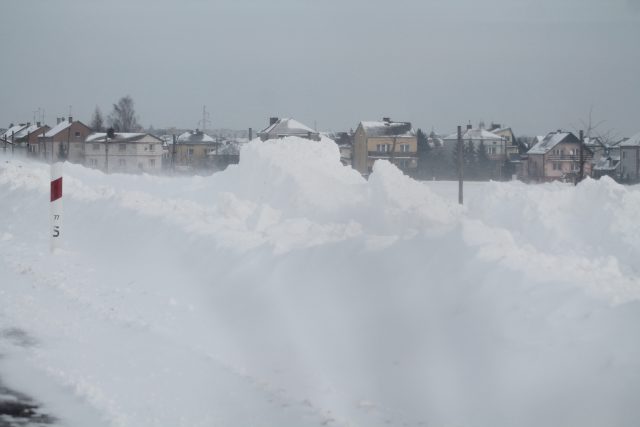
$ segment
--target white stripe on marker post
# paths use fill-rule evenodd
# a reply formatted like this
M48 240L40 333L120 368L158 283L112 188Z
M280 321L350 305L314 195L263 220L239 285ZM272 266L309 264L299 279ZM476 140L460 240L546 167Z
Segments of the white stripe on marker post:
M62 232L62 214L63 210L62 197L63 192L62 189L62 170L63 162L53 162L51 166L50 215L51 219L51 251L54 252L60 247Z

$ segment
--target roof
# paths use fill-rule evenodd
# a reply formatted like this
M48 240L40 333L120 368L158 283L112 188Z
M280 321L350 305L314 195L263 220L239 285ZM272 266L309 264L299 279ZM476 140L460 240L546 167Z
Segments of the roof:
M56 135L62 131L68 128L74 122L69 122L69 121L65 119L52 128L44 134L44 137L52 137Z
M32 124L24 128L15 134L15 138L22 138L35 131L42 127L44 127L37 124Z
M116 132L114 134L114 138L109 138L109 142L135 142L143 138L148 135L158 140L158 142L163 142L159 138L147 133L130 133ZM92 142L104 142L107 138L107 134L103 132L95 133L90 135L86 138L85 142L89 143Z
M17 134L18 132L26 127L26 125L22 124L18 125L15 125L6 130L1 136L0 134L0 138L5 139L10 139L13 132L14 136L14 137L18 137L14 134Z
M466 129L462 136L462 140L497 140L501 141L505 138L494 133L481 128L476 128L474 129ZM444 138L446 140L457 140L457 132Z
M198 130L194 131L188 131L183 133L179 135L177 139L178 143L199 144L206 144L215 142L214 138Z
M611 156L607 157L604 157L598 160L593 167L594 170L605 171L614 171L619 167L620 160L619 156Z
M640 133L638 133L626 140L622 141L617 145L620 147L639 147L640 145Z
M544 139L533 146L526 154L545 154L547 153L560 143L565 141L568 139L573 141L569 142L579 142L578 138L574 134L570 132L552 132L546 135Z
M310 133L313 135L318 135L318 132L303 124L291 118L282 118L277 120L277 121L258 133L258 135L293 136L307 135Z
M383 121L363 121L359 123L368 137L384 136L407 137L412 137L417 135L412 127L410 122L398 122L385 120Z

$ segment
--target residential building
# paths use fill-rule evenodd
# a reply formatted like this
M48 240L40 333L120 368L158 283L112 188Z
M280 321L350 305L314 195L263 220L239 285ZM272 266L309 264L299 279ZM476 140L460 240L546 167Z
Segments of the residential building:
M533 181L543 182L556 180L567 181L575 180L579 176L582 162L583 177L591 175L593 152L571 132L558 131L547 134L543 140L531 148L527 153L527 164L523 171L522 179Z
M213 152L217 149L218 145L215 139L209 135L197 129L194 131L188 131L183 133L178 136L176 146L169 148L170 156L173 156L173 160L176 167L183 170L200 169L205 169L211 167L209 153Z
M620 152L620 177L623 182L636 183L640 182L640 132L630 138L622 141L618 145Z
M371 172L374 162L381 159L390 161L400 169L406 172L411 172L417 168L417 136L410 122L396 122L385 116L381 121L364 121L360 122L353 137L353 167L365 176Z
M123 133L110 131L106 133L94 133L88 136L84 143L85 165L109 173L117 172L122 173L159 173L162 166L163 144L162 140L148 133Z
M42 135L38 137L38 150L39 156L49 160L65 160L76 163L84 163L84 140L91 134L92 130L80 121L74 121L70 115L68 119L58 118L55 126Z
M295 136L311 140L320 141L320 134L316 131L305 125L291 118L284 118L270 117L269 126L256 134L263 141L274 139L279 139L291 136Z
M483 175L494 178L502 178L504 174L503 170L506 162L509 158L509 154L513 152L517 153L517 147L513 147L513 135L510 129L504 131L506 136L502 136L490 131L484 129L482 122L478 128L473 128L471 124L467 125L466 129L463 129L461 137L462 141L465 146L471 142L476 153L483 146L490 163L486 165L490 170L482 170ZM457 132L443 138L445 159L454 159L454 153L457 148L458 138ZM455 165L452 160L451 167L452 169ZM510 143L508 138L512 138Z

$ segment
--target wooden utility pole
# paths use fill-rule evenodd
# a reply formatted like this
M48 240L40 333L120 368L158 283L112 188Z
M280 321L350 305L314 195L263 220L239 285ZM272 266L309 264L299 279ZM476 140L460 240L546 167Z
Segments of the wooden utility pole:
M458 161L458 191L459 189L458 196L458 200L459 204L463 205L463 181L464 177L463 168L463 150L462 137L461 126L457 126L457 139Z

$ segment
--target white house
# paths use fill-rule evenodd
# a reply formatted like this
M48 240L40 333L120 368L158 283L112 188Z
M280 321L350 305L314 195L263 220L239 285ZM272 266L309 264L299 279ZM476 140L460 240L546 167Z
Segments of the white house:
M635 183L640 182L640 132L630 138L619 143L618 147L620 151L620 175L622 180L626 182L631 182Z
M94 133L88 136L85 141L85 165L92 168L99 169L107 173L115 172L126 173L159 173L162 167L163 145L162 140L148 133L124 133L114 132L112 133Z

